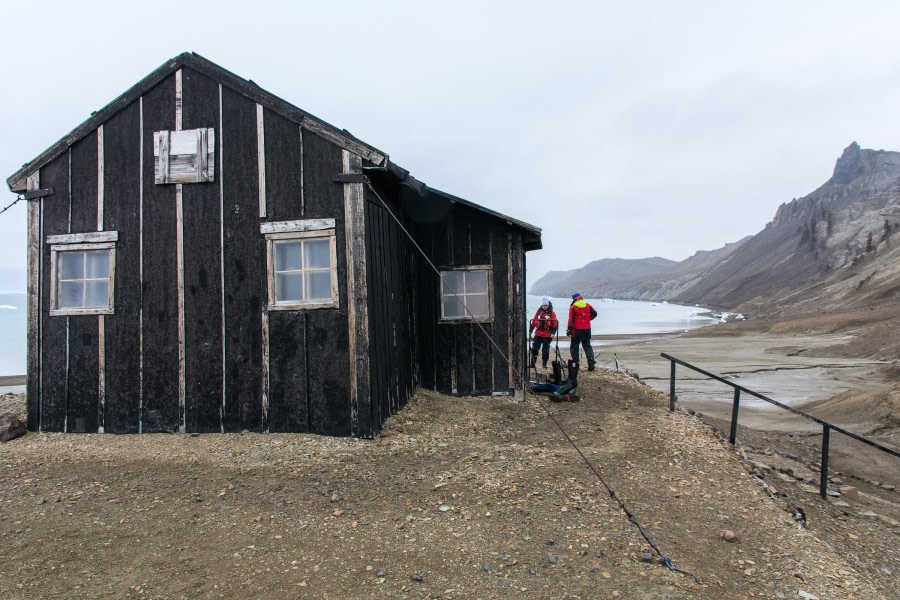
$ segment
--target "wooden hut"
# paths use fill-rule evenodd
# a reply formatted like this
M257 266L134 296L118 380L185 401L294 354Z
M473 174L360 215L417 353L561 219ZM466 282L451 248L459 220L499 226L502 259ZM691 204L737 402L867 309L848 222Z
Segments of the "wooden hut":
M541 248L540 229L423 185L380 151L195 54L184 53L165 63L6 180L8 186L28 199L28 342L27 423L30 430L82 432L303 432L371 438L419 387L460 395L518 393L525 364L525 251Z

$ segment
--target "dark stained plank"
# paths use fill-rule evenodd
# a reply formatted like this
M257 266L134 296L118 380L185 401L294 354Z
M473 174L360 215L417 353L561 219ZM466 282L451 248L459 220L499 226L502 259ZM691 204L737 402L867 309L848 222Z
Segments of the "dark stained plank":
M63 431L65 427L67 393L66 394L68 353L67 340L67 316L49 316L51 306L50 291L51 274L50 261L50 246L45 243L47 236L69 232L69 162L67 153L60 156L43 168L40 173L40 183L42 187L53 187L56 194L43 198L43 220L41 246L43 259L42 276L41 341L41 365L40 428L44 431Z
M303 218L301 198L302 177L301 160L301 134L299 125L271 111L264 111L266 190L267 214L266 221L279 221ZM311 133L303 137L312 137Z
M270 347L269 420L269 432L309 432L309 419L307 395L307 385L308 373L307 366L306 313L302 311L273 311L269 313L270 336ZM327 346L322 350L327 354Z
M222 139L224 145L223 160L224 227L225 365L225 394L224 427L226 431L260 430L262 405L262 325L261 312L267 300L264 286L266 269L264 241L259 231L258 206L258 173L256 131L256 103L224 87L223 98Z
M105 340L105 398L104 431L115 433L137 433L140 428L141 387L140 360L141 334L140 312L141 304L140 181L139 176L141 164L140 108L137 102L119 113L104 125L104 209L104 230L117 231L114 314L104 316Z
M343 184L333 183L333 177L342 171L341 148L309 132L303 132L304 166L305 213L301 218L335 218L339 294L339 309L308 310L306 345L308 372L308 388L310 432L334 435L350 435L349 343L347 309L347 244L344 226Z
M67 419L69 432L98 432L99 422L99 356L98 315L69 316L69 347L70 351L67 389L68 393Z
M72 183L71 206L71 233L77 233L97 231L98 193L98 136L96 130L73 145L71 149L71 179Z
M504 357L509 355L510 339L511 334L510 325L510 319L515 317L515 313L508 307L509 287L509 279L508 256L509 240L507 231L498 227L491 230L491 244L493 279L493 300L495 309L493 325L494 339L501 350L492 349L493 390L506 392L510 389L509 367Z
M175 129L175 76L171 75L143 96L144 137L143 142L144 161L143 168L143 284L142 288L143 314L143 383L142 414L143 432L170 431L178 427L179 401L178 317L175 186L154 184L153 132Z
M222 426L223 382L222 292L221 213L218 176L214 182L183 184L184 283L185 389L185 418L187 431L206 432L219 432ZM218 128L219 114L218 85L214 80L186 67L183 71L183 129L188 130L203 127Z

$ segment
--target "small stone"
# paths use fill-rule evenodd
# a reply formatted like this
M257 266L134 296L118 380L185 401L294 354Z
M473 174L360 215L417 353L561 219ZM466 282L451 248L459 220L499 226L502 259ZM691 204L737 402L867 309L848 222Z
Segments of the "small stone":
M333 511L332 515L336 517L339 517L343 515L345 511L341 509L337 509Z
M546 543L547 546L551 546L555 545L555 541L551 539L549 540L547 540Z
M887 575L892 575L892 570L889 568L885 566L880 566L879 569L881 572Z
M537 576L537 572L536 569L532 568L529 569L529 574L533 576ZM888 574L890 574L890 573L888 569ZM885 569L883 566L882 569Z
M891 484L884 484L880 487L888 491L892 491L896 490L896 486Z
M556 555L552 554L548 555L548 562L551 564L556 564L558 563L558 559Z
M342 499L341 495L336 492L334 492L330 498L331 502L338 502Z
M799 590L798 593L798 597L803 598L809 600L819 600L819 598L813 594L807 592L803 590Z
M375 575L379 578L383 578L387 576L387 569L384 567L379 567L376 571Z
M653 561L653 554L649 552L645 552L641 554L640 559L643 562L649 563Z
M492 571L492 567L490 564L486 563L485 562L482 566L482 568L485 572L489 573Z
M422 582L424 579L424 574L418 573L415 574L411 576L411 580L418 583Z
M839 491L835 490L828 490L827 492L827 496L832 497L840 497L841 493Z
M728 542L733 542L737 540L736 534L731 530L722 530L720 533L720 538Z
M46 500L42 497L36 501L37 506L38 505L42 505L46 503Z
M857 487L852 486L841 486L839 489L840 494L845 497L851 500L859 500L859 496Z
M443 505L440 505L438 510L441 512L445 512L449 511L451 507L450 506L446 504L441 504Z

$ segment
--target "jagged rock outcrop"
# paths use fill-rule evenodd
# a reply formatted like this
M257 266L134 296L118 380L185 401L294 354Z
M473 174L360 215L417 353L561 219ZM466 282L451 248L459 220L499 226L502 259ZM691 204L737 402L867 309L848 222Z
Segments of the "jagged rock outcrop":
M532 287L532 293L559 295L570 289L581 289L585 294L593 291L592 282L603 280L605 285L592 294L623 299L662 300L730 308L749 303L758 309L787 303L834 302L853 305L878 299L896 299L900 284L900 269L896 238L900 230L900 153L862 149L855 142L846 148L836 163L832 177L819 188L808 195L781 205L770 223L758 234L711 252L702 252L640 279L578 270L562 278L541 279ZM629 270L618 264L619 273ZM591 265L602 265L604 261L596 261Z

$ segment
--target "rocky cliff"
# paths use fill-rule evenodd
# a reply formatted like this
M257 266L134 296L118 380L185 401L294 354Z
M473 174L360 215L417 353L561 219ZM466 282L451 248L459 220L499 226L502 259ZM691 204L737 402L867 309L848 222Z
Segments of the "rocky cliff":
M742 306L765 312L782 310L788 305L804 306L855 307L898 299L900 279L900 153L862 149L854 142L843 151L829 180L810 194L781 205L770 223L760 233L712 252L700 252L680 263L666 264L663 259L650 259L658 270L648 273L644 261L625 261L647 273L635 278L636 270L618 263L614 272L599 268L614 263L599 261L561 277L557 274L535 282L532 294L564 295L573 288L591 295L625 299L664 300L728 308Z

